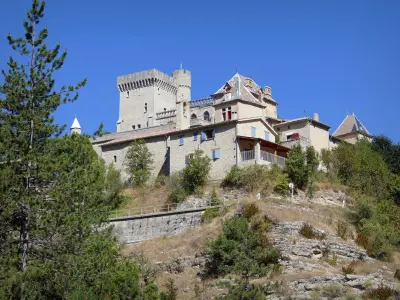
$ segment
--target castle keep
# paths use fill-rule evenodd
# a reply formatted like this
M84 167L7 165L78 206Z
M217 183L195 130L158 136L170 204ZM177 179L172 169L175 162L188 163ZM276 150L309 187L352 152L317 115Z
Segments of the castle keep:
M153 178L160 174L169 175L184 168L190 156L195 150L200 149L212 159L211 179L222 179L232 166L244 166L253 164L277 165L284 168L287 153L294 144L299 144L305 147L312 145L318 150L331 148L348 137L351 143L355 137L363 136L370 138L370 134L356 117L348 117L336 131L336 136L329 136L330 126L320 122L317 113L311 118L304 117L292 120L279 119L277 113L277 102L273 99L271 88L258 86L252 79L237 73L212 94L202 99L191 100L191 72L183 69L174 71L171 76L154 69L117 77L117 85L120 96L119 118L116 124L116 132L93 138L92 143L98 155L108 163L114 163L126 177L124 163L126 153L132 141L142 138L153 155L154 163L152 171ZM80 133L81 129L76 117L70 132ZM352 119L356 126L351 127Z

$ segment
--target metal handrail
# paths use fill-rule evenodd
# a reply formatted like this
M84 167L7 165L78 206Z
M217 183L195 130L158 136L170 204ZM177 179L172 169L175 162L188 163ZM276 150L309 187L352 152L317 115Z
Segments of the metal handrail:
M255 151L253 150L244 150L246 151L241 151L241 155L242 161L253 160L255 159Z

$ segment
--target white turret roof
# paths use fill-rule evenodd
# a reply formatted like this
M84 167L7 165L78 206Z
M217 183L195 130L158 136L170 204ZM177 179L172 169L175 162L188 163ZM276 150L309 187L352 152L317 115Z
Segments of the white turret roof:
M70 129L81 129L81 127L76 116L75 115L74 120L72 124Z

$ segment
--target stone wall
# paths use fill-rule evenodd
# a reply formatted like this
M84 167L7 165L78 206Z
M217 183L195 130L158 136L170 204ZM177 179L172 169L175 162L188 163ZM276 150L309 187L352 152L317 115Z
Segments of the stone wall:
M118 219L110 220L110 223L113 227L113 233L118 239L120 243L124 244L135 243L152 239L157 237L177 235L182 233L187 229L193 227L200 226L201 222L201 216L205 209L193 209L185 211L157 214L145 216L140 216Z

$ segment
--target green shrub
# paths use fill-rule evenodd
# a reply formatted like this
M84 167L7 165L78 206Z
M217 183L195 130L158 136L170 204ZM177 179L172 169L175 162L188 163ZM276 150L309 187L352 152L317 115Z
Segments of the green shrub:
M257 205L258 204L252 203L246 203L243 208L243 212L242 215L247 219L249 219L255 215L259 213L259 209Z
M350 274L354 274L356 266L357 266L357 261L353 261L348 264L343 266L342 267L342 271L344 274L345 275Z
M328 262L331 266L336 266L337 264L337 259L338 259L336 255L335 254L331 257L333 258Z
M347 231L348 224L346 222L342 221L338 221L337 226L337 235L344 240L346 240L348 235L348 229Z
M289 184L288 175L285 173L279 172L276 177L276 181L274 189L275 192L283 196L284 196L288 195L289 191Z
M161 300L175 300L177 299L178 289L175 285L175 283L173 279L171 278L170 277L165 285L166 291L161 292L160 297Z
M395 295L395 290L382 284L380 286L374 289L364 292L363 296L364 296L365 299L384 300L390 299L391 297Z
M233 166L229 172L227 174L221 184L222 187L238 188L242 188L244 187L243 185L244 169L242 169L236 166Z
M214 187L211 194L211 199L210 204L213 206L222 205L223 203L223 201L219 198L215 189Z
M202 150L196 150L193 155L189 158L188 163L183 170L182 175L182 179L183 179L182 183L185 190L189 195L195 193L198 188L204 186L208 178L211 167L211 159L207 156L206 156Z
M169 182L169 177L165 175L161 174L159 175L158 175L155 181L155 186L157 187L166 186Z
M213 219L214 218L218 217L220 214L220 209L218 208L207 208L204 212L201 217L201 221L203 222L207 222Z
M305 222L299 232L302 236L308 239L317 239L322 240L326 238L326 234L315 231L313 227L309 224Z
M224 222L221 234L215 239L209 242L207 246L206 255L207 259L206 263L204 276L210 276L215 277L231 273L242 275L246 278L252 277L258 275L266 275L274 269L273 265L278 263L280 255L279 251L271 245L266 235L266 232L261 230L255 230L250 227L249 220L243 217L235 216Z
M235 188L239 189L243 189L249 192L257 190L261 191L272 187L275 179L274 175L274 168L270 169L265 165L253 165L243 168L239 168L235 166L231 168L230 172L227 174L222 183L222 187Z
M243 281L230 287L227 295L223 297L219 297L215 298L220 300L224 299L231 300L245 299L258 300L264 300L265 298L266 297L262 286L258 285L250 284L243 280Z

